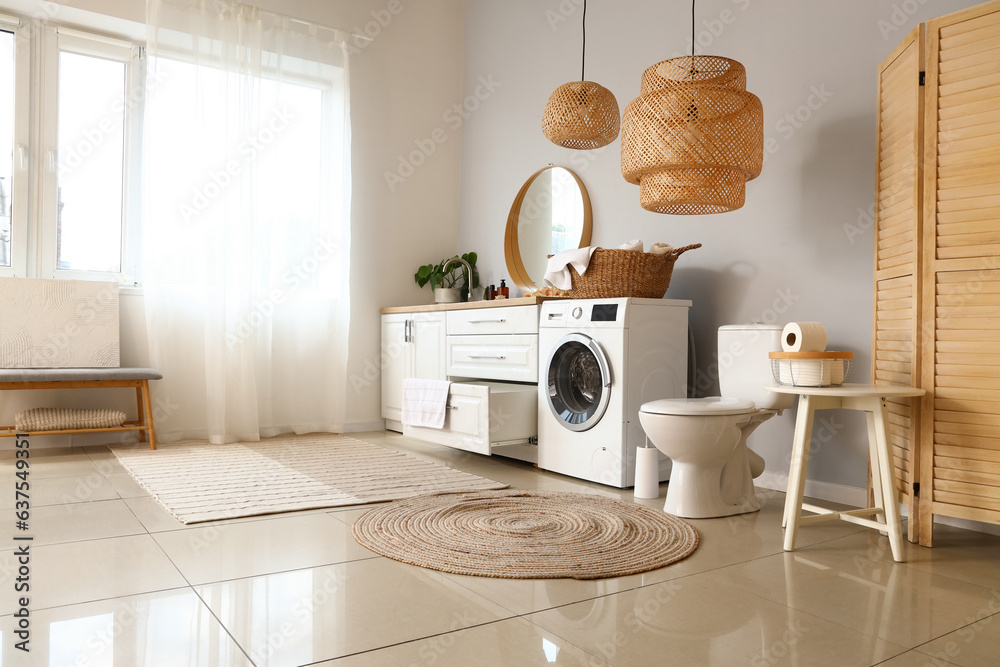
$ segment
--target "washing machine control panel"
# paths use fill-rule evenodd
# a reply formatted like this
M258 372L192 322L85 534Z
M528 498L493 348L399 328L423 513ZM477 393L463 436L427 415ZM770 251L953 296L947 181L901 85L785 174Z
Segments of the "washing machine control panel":
M625 326L630 299L626 298L614 298L616 299L553 301L548 301L542 304L540 327L569 327L592 326L616 328L621 328ZM664 303L663 299L657 302Z

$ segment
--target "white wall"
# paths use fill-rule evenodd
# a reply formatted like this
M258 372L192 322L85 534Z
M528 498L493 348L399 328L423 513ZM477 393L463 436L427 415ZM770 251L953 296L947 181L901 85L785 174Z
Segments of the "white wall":
M488 284L505 275L502 239L506 215L522 181L548 162L577 170L589 190L594 208L594 245L612 247L634 238L678 246L699 242L705 246L679 259L667 297L693 299L691 315L697 346L701 396L718 392L715 370L716 329L725 323L821 320L829 330L829 349L850 350L857 354L850 380L864 382L871 376L873 234L868 216L874 191L876 66L918 22L978 3L966 0L847 0L836 2L785 0L704 0L697 3L698 53L732 57L747 66L749 90L762 99L770 148L761 177L747 185L747 204L740 211L714 216L664 216L643 211L638 204L638 188L625 182L620 174L620 141L593 152L574 152L549 143L541 133L541 116L547 98L558 85L579 78L582 0L467 0L466 11L465 94L475 90L482 77L492 77L500 87L466 123L462 163L461 246L479 251L482 277ZM612 90L622 110L638 93L643 69L668 57L690 53L690 3L647 0L590 0L587 18L587 78ZM827 442L816 442L809 477L832 485L866 486L866 435L862 415L838 411L824 415L833 433ZM752 438L752 446L766 458L771 480L787 474L793 415L787 414L761 426Z
M356 0L334 3L317 0L257 0L256 5L305 20L375 36L370 42L358 41L351 59L351 88L353 143L353 207L351 237L351 335L349 346L347 397L348 429L381 428L379 371L380 333L378 309L383 306L432 302L430 291L418 289L412 277L418 266L458 252L461 132L445 113L462 99L463 6L461 0ZM0 0L0 5L57 23L87 25L91 18L76 10L86 10L136 23L102 21L103 31L143 39L144 3L113 0L64 0L63 6L26 0ZM129 389L108 392L25 392L4 396L0 422L12 424L15 411L40 405L117 407L133 415L135 402ZM122 365L148 365L142 294L130 291L122 296ZM400 157L421 149L429 155L417 155L412 161L421 164L391 190L384 174L398 169ZM109 437L99 434L70 441L69 436L38 438L38 446L107 442Z

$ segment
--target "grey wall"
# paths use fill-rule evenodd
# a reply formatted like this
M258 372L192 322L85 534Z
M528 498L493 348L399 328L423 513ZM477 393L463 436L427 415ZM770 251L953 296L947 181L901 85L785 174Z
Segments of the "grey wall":
M667 297L693 299L692 320L698 353L699 393L706 396L719 391L714 366L717 328L727 322L821 320L829 331L829 349L850 350L857 354L850 380L865 382L870 377L873 241L870 217L874 191L876 66L918 22L978 3L958 0L844 0L837 3L796 0L702 0L697 3L697 53L732 57L747 66L749 90L762 98L769 151L761 177L748 184L746 207L736 212L712 216L666 216L645 212L638 204L638 188L625 182L620 174L620 141L593 152L575 152L550 144L540 132L541 114L548 96L559 85L579 77L582 0L467 0L465 30L465 86L467 95L486 77L499 87L465 124L462 166L461 247L478 251L485 282L495 282L506 274L502 241L506 215L522 181L549 162L576 170L589 188L594 208L594 245L612 247L635 238L681 245L699 242L705 247L684 255L678 262ZM612 90L622 109L638 95L642 70L660 60L690 52L690 5L687 1L590 0L587 18L587 78ZM830 437L819 443L809 470L812 480L851 487L865 487L867 436L861 414L828 413ZM787 471L793 416L788 413L763 425L752 438L752 446L768 460L768 471L779 481Z

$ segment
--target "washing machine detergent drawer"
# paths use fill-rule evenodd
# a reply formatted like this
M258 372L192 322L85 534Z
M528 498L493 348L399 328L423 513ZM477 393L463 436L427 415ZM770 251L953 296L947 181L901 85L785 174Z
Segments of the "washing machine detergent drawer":
M523 460L537 461L535 442L537 435L537 388L529 386L482 382L478 383L451 383L444 427L440 429L403 425L403 435L484 455L497 454L508 455Z

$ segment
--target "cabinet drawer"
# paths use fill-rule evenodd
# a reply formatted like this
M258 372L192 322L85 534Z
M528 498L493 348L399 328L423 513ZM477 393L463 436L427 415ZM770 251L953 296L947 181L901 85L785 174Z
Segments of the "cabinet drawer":
M537 437L537 388L533 386L511 385L500 383L453 383L450 388L444 428L440 429L403 425L403 435L484 455L490 455L494 448L528 443Z
M513 335L447 336L447 376L526 382L538 382L538 335Z
M496 307L447 311L447 335L504 334L537 334L538 329L539 305L526 306Z

